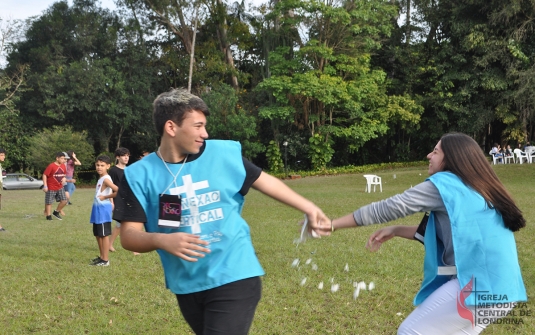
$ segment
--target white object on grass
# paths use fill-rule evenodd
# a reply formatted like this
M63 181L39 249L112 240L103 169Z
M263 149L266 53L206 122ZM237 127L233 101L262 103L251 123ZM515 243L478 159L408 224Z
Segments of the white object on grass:
M323 282L323 281L318 284L318 289L322 290L324 285Z
M366 290L367 287L365 282L364 281L360 281L362 282L359 282L358 287L359 289Z
M344 271L347 272L349 272L349 267L347 262L344 268Z
M318 266L315 264L312 265L312 270L317 271L318 270Z
M371 291L375 288L375 286L374 282L370 282L368 286L368 290Z
M291 266L293 267L297 267L299 265L300 261L297 257L296 259L293 260L295 261L293 261Z
M306 284L307 278L306 277L302 279L300 285L303 286Z
M306 260L305 264L307 265L311 263L312 259L310 258Z
M360 289L357 285L357 287L354 291L353 295L353 299L356 300L356 299L359 295L360 291Z
M331 287L331 292L334 293L338 291L339 289L339 284L333 284Z

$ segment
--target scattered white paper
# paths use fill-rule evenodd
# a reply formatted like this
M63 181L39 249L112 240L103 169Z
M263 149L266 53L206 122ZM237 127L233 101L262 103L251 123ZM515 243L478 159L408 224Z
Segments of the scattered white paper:
M304 219L304 221L302 227L300 237L294 240L294 243L298 244L300 243L304 243L307 239L308 238L321 238L320 234L319 236L313 229L310 233L307 228L308 224L308 219L305 214Z
M357 287L354 291L353 295L353 299L356 300L359 295L360 291L360 289L357 285Z
M358 288L362 290L366 290L367 287L365 282L363 281L361 281L360 283L359 281Z

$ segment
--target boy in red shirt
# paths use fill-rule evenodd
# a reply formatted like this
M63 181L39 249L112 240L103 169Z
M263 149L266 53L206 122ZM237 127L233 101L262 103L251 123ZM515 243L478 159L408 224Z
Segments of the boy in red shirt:
M56 160L47 167L43 173L42 179L44 185L42 190L46 193L45 198L45 214L47 220L52 220L51 211L52 204L55 200L59 202L57 209L53 211L52 215L56 217L58 220L62 220L60 213L63 208L67 203L67 198L63 186L66 180L66 167L65 163L66 159L69 159L65 152L56 152Z

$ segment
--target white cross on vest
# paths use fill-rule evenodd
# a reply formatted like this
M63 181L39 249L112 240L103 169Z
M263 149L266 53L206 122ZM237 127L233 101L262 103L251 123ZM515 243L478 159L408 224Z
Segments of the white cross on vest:
M210 186L207 180L202 181L193 183L192 178L190 174L182 176L183 186L172 188L169 190L171 195L179 195L185 193L188 200L194 199L193 201L189 201L190 203L190 216L197 216L199 213L198 203L196 199L196 193L195 191L207 188Z

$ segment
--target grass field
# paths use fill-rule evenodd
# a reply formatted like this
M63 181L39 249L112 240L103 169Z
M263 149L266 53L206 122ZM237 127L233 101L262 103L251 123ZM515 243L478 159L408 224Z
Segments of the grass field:
M159 259L155 252L135 256L116 243L117 252L110 254L111 266L102 268L88 266L89 261L99 253L88 221L94 189L77 189L72 200L74 204L65 208L66 216L63 221L46 221L42 214L44 195L43 191L3 191L0 221L7 231L0 234L0 334L191 334L178 309L174 295L165 289ZM263 278L263 294L250 334L395 334L400 323L413 309L412 300L420 285L422 274L423 247L419 243L398 239L388 242L376 253L370 253L364 247L366 239L378 226L339 231L330 237L306 242L297 247L292 242L299 234L297 222L302 218L300 213L251 190L246 199L243 215L250 224L254 244L259 258L266 272ZM286 181L290 187L319 205L331 218L344 215L364 205L398 193L424 180L427 168L377 172L383 179L383 193L364 193L365 179L360 175L347 175L331 177L315 177ZM501 179L514 196L528 221L528 227L515 234L525 283L530 297L535 295L535 166L530 164L512 165L494 167ZM521 325L491 325L483 334L532 334L535 327L535 315L523 316ZM353 281L375 282L375 290L362 292L355 301L353 297ZM395 222L412 225L419 223L422 215L416 215ZM529 301L521 312L535 314L535 305ZM331 278L340 286L339 292L330 292ZM301 262L299 267L290 266L297 257ZM323 281L323 291L316 288ZM319 266L317 271L312 270L312 264ZM343 271L347 263L350 271Z

